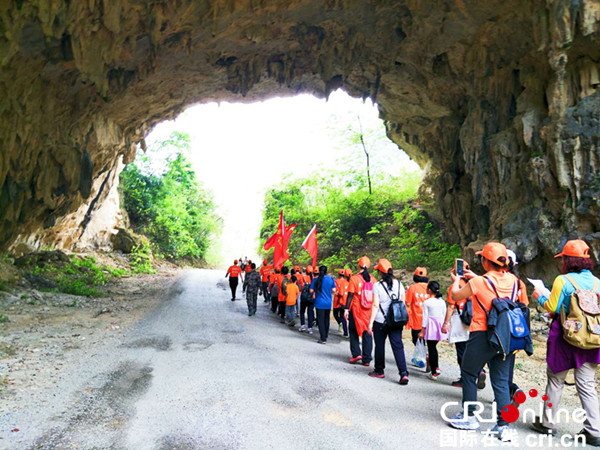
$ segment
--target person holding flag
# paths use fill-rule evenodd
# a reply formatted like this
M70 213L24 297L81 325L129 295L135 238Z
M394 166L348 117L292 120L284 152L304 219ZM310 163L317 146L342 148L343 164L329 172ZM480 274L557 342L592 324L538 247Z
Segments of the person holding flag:
M276 232L266 241L262 249L266 251L274 247L274 252L273 267L283 267L284 263L289 259L288 246L289 240L296 227L296 223L286 228L283 213L281 209L279 225Z
M313 268L317 267L317 259L318 249L317 236L316 223L307 236L301 246L308 252L312 259L312 266Z

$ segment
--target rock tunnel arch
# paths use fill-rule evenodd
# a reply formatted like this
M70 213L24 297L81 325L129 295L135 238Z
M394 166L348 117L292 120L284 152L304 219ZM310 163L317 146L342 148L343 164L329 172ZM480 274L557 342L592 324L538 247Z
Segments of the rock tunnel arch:
M354 97L369 97L378 104L389 137L425 169L422 192L434 200L439 217L446 221L453 238L464 245L478 239L504 239L527 261L550 255L567 236L578 235L590 241L597 257L600 250L599 196L600 74L600 7L593 1L452 0L436 1L302 0L228 0L141 2L130 0L51 1L11 1L0 6L0 246L6 248L22 241L39 246L49 243L68 248L84 237L105 238L94 223L103 215L123 161L131 161L137 145L156 122L174 117L189 104L212 101L247 101L302 92L324 97L340 86Z

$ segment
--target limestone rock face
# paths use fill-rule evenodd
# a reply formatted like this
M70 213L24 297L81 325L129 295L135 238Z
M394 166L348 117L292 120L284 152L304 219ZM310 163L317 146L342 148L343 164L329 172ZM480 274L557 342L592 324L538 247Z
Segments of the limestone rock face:
M568 236L587 237L598 257L600 250L599 196L600 134L600 6L596 0L519 0L301 0L183 0L150 2L138 0L26 1L0 2L0 246L7 247L22 242L37 247L50 243L66 249L107 242L119 223L114 189L122 164L132 160L137 144L158 121L171 118L193 103L221 100L250 102L272 96L307 92L321 97L340 87L352 95L376 100L390 137L426 170L421 193L434 201L439 215L448 225L453 239L465 245L475 240L504 239L526 261L540 260L554 253Z

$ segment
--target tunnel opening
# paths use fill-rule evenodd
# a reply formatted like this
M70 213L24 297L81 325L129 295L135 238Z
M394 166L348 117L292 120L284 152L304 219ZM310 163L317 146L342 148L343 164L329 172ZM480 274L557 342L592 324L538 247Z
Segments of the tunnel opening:
M299 185L305 196L317 182L323 191L334 185L337 195L345 196L362 189L366 192L372 183L372 196L382 195L382 191L403 191L407 201L416 199L423 170L400 148L387 137L385 124L379 117L377 105L370 101L353 98L341 89L331 93L328 99L319 99L311 95L267 99L261 102L247 104L223 102L198 104L188 108L173 120L159 123L144 139L144 148L138 147L136 159L125 167L126 193L121 174L121 202L139 203L140 188L130 176L140 176L146 180L160 180L179 154L190 163L200 182L199 189L214 200L214 213L218 219L210 238L211 244L202 256L212 265L222 265L244 254L257 261L261 229L265 220L266 195L272 190L284 186ZM137 203L132 205L133 217L130 210L131 228L141 233L152 228L139 218ZM301 207L319 209L328 200L324 198ZM130 175L130 166L135 166L135 173ZM309 230L298 229L299 235ZM185 142L176 142L182 135Z

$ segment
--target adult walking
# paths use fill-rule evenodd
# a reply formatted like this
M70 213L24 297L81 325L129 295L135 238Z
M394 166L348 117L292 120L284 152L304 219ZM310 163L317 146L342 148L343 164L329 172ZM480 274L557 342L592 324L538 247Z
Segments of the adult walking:
M373 371L369 373L369 376L379 378L385 378L385 351L386 339L389 338L394 357L400 375L399 384L404 385L408 384L409 380L409 373L407 367L402 339L403 325L397 328L391 329L384 323L393 299L404 301L405 297L405 289L401 282L394 278L392 264L386 259L380 259L374 270L378 272L381 280L376 283L373 288L373 306L371 312L371 316L369 329L373 336L375 343L375 366Z
M360 363L365 366L369 366L372 360L373 340L372 336L369 331L371 312L371 308L363 308L361 305L361 295L364 284L371 281L371 277L368 271L371 263L367 256L362 256L358 261L359 272L351 277L349 282L345 316L348 321L349 325L350 345L351 357L349 361L352 364ZM362 350L361 343L358 339L362 340Z
M345 307L347 298L348 286L348 280L345 275L345 269L339 269L338 273L338 277L335 281L336 287L336 292L333 304L333 310L334 318L338 324L338 333L343 332L343 337L348 337L348 330L347 321L344 316Z
M472 306L473 312L469 338L463 359L461 368L463 411L451 419L450 424L453 428L468 430L476 430L480 428L479 420L473 415L477 398L477 379L482 367L488 363L497 412L497 424L492 430L500 440L505 442L510 440L508 424L501 415L502 409L511 403L508 384L510 362L491 345L488 339L487 313L491 310L493 299L500 297L513 299L518 287L518 279L507 271L508 259L506 248L503 244L489 241L477 255L481 255L481 263L486 272L484 276L476 276L471 271L465 270L465 277L470 281L460 289L460 277L452 273L452 299L456 302L474 296L476 300ZM463 407L468 403L468 407Z
M239 281L239 277L241 276L242 270L238 265L238 260L234 260L234 264L228 268L225 277L229 277L229 283L232 295L231 301L235 301L236 297L236 292Z
M413 277L414 284L408 287L406 294L406 305L409 316L409 321L406 327L411 330L411 336L413 344L416 345L422 325L422 314L424 301L429 298L429 294L427 294L427 284L429 280L427 269L423 267L416 267Z
M446 316L442 328L442 332L449 333L448 339L450 344L455 344L458 366L460 370L462 363L464 354L469 336L469 324L465 324L461 319L461 315L465 307L467 307L467 301L470 300L470 306L472 309L472 303L476 300L472 299L466 299L456 302L452 299L452 284L448 290ZM460 289L466 285L468 280L460 275L459 284ZM462 388L462 379L460 378L451 383L452 386ZM469 264L464 260L464 269L470 270ZM451 272L456 276L456 263ZM481 379L483 373L478 377ZM478 388L480 384L478 381Z
M265 304L269 301L268 294L269 280L271 272L272 272L273 266L268 264L268 260L266 258L263 262L263 265L260 270L261 280L261 292L263 296Z
M565 245L561 253L555 256L562 258L562 274L555 279L549 297L535 289L533 295L546 310L554 314L547 344L547 380L546 393L548 399L544 406L543 417L534 423L533 429L544 434L556 434L554 418L557 414L566 376L570 369L574 369L576 387L579 398L586 415L581 435L585 436L587 445L600 446L600 415L595 376L600 360L600 348L583 349L565 341L562 321L560 315L563 310L565 318L570 314L575 292L579 298L586 296L590 298L592 306L597 306L598 298L596 294L600 293L600 280L591 273L594 264L589 255L589 247L583 240L570 240ZM585 295L582 291L588 291Z
M249 267L250 267L250 272L248 272L243 283L243 290L246 294L246 298L248 307L248 316L251 316L255 314L257 309L257 298L259 289L261 285L261 276L255 271L256 267L255 263L251 263Z
M319 273L317 277L312 280L311 285L310 292L314 294L315 298L315 307L317 319L317 323L319 330L320 338L317 342L324 345L327 342L330 324L330 317L332 306L332 295L335 294L335 283L334 279L327 275L327 267L322 264L319 268Z
M313 333L313 323L315 319L314 312L314 294L310 292L310 289L314 274L313 267L309 265L305 269L305 274L303 275L304 281L304 286L300 295L300 319L301 325L299 331L302 332L306 331L309 335Z

